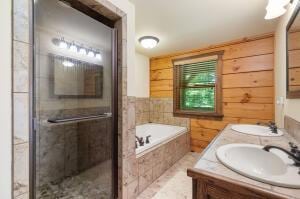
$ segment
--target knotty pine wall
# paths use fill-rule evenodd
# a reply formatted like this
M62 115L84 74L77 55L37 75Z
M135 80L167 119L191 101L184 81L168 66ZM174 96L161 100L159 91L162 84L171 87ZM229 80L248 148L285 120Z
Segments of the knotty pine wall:
M217 134L222 129L229 123L255 123L258 121L268 121L274 119L274 93L273 70L273 64L274 38L273 35L252 38L247 38L201 49L158 57L151 58L150 63L150 98L173 98L173 70L172 59L186 57L215 51L224 50L222 79L223 103L223 111L224 117L221 121L198 119L191 119L191 149L198 152L204 149Z

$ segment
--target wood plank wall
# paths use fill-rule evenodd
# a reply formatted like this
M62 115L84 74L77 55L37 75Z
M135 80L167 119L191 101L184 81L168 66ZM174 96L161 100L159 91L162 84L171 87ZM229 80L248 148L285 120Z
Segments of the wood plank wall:
M300 90L300 43L299 45L300 39L300 31L298 30L294 32L289 34L289 41L288 45L289 51L289 89L292 91L296 91Z
M186 57L215 51L224 50L223 63L223 70L222 74L223 80L223 109L224 117L221 121L197 119L191 119L191 149L198 152L204 149L220 130L230 123L255 123L258 121L268 121L274 119L274 94L273 67L274 38L272 34L268 36L239 40L206 48L164 56L151 58L150 63L150 96L153 98L172 98L173 94L173 70L172 59Z

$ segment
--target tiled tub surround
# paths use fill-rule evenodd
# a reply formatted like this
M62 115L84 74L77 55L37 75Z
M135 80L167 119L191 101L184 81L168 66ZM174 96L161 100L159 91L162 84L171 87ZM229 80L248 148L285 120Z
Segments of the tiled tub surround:
M140 193L144 190L153 182L159 177L169 168L185 155L189 150L189 141L188 133L185 133L177 137L147 153L136 159L135 164L131 165L130 170L134 173L131 173L132 177L135 177L136 182L138 186L135 192L134 198Z
M231 129L231 125L228 125L215 139L203 153L201 159L197 162L195 166L188 171L189 175L197 174L197 171L203 173L211 174L216 175L224 180L234 181L237 183L250 188L256 189L261 192L261 191L265 191L271 193L282 196L282 198L296 199L300 199L300 189L292 189L275 186L260 182L243 176L233 171L226 167L217 159L215 154L218 147L228 144L235 143L242 143L262 145L274 145L289 149L289 142L293 142L299 144L296 140L287 133L280 137L261 137L249 135L244 134L236 132Z
M155 123L165 124L178 126L182 126L186 127L190 130L190 120L189 118L175 117L173 115L173 98L150 98L150 122Z
M176 117L173 116L173 99L171 98L136 98L136 125L139 125L149 123L149 122L154 123L171 125L187 127L189 130L190 126L190 119L188 118Z
M176 126L160 124L150 123L149 124L145 124L136 126L136 136L143 139L145 143L141 147L136 139L136 153L137 157L139 157L170 141L176 138L185 133L187 133L187 128L185 127ZM147 142L148 139L148 144Z
M287 132L293 137L300 143L300 122L288 116L285 116L284 122L284 126Z
M140 125L145 124L150 122L150 99L148 98L136 98L136 125Z

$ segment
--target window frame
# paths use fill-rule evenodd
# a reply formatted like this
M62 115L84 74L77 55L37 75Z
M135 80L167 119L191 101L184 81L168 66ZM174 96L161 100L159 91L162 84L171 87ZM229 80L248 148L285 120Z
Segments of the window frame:
M173 66L173 114L174 116L183 117L198 118L207 119L222 119L224 115L223 116L222 101L222 76L223 58L224 50L220 51L218 51L192 56L182 58L174 59L172 60ZM189 110L184 110L180 109L180 92L178 92L180 89L180 66L182 65L176 64L176 63L190 60L193 64L192 60L195 59L203 58L203 61L205 61L205 57L210 57L212 56L217 56L216 76L215 89L215 111L213 112L205 112ZM197 63L196 61L193 63Z

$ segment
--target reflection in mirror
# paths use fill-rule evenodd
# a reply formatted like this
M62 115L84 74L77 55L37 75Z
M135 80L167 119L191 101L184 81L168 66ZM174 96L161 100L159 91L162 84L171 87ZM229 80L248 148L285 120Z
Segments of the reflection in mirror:
M287 30L287 98L300 98L300 22L299 7L300 9L299 2L297 8L295 11L288 25Z
M54 69L54 95L60 97L70 97L68 98L77 97L87 97L92 98L90 97L102 98L103 82L103 66L74 59L67 57L51 54L51 64Z

